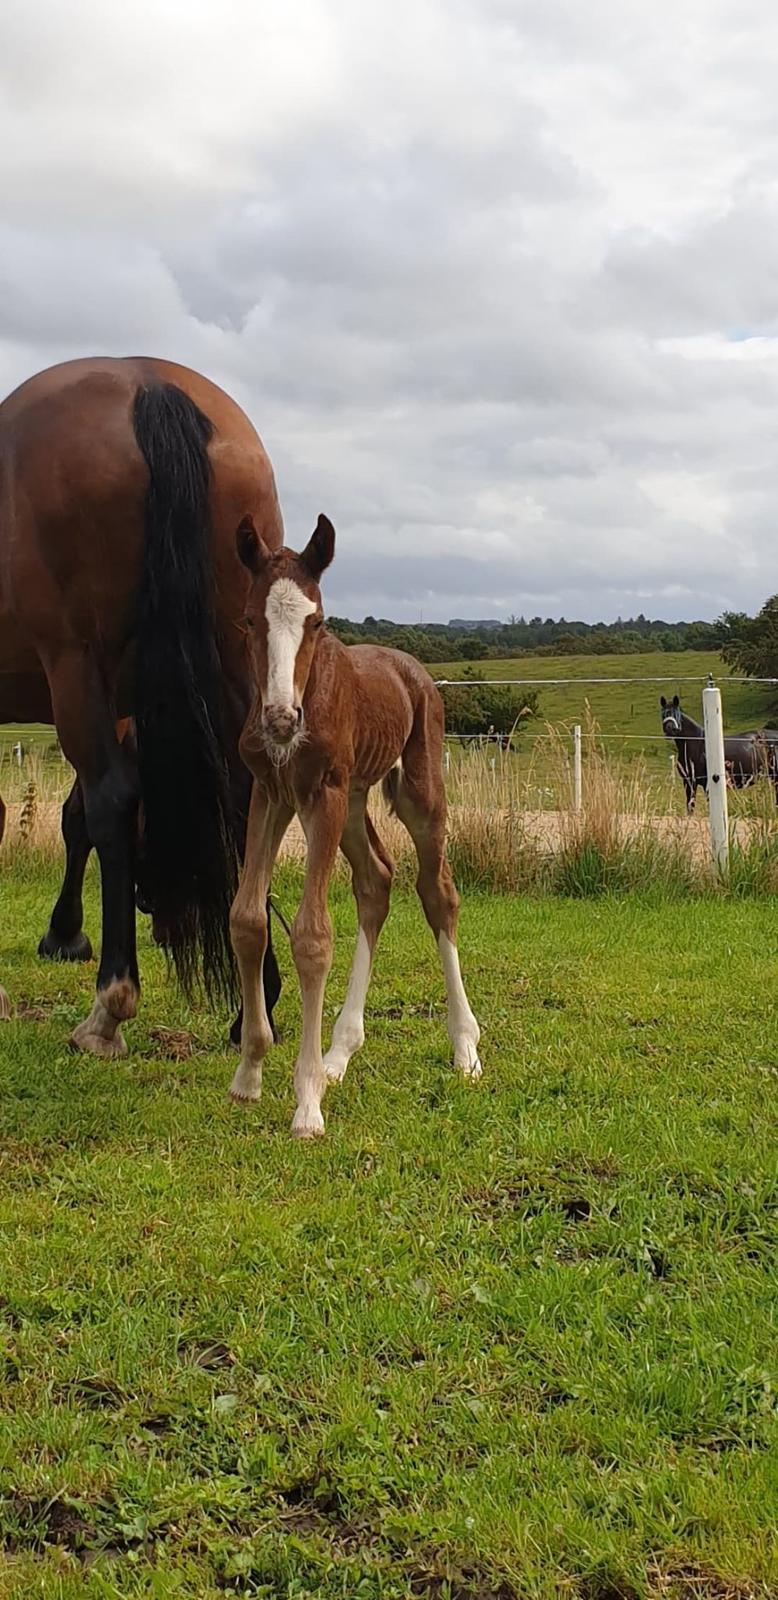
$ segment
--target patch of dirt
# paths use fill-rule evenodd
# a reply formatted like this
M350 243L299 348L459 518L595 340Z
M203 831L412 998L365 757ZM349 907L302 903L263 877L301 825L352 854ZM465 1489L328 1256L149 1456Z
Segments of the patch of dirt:
M439 1572L422 1570L413 1572L409 1575L409 1593L420 1600L521 1600L519 1593L507 1580L495 1578L473 1564L468 1564L453 1572L445 1574Z
M178 1359L182 1364L196 1367L208 1371L217 1371L234 1366L236 1362L236 1356L225 1343L217 1340L189 1340L180 1342L177 1348Z
M5 1295L0 1294L0 1319L10 1329L17 1331L22 1327L22 1318Z
M565 1192L565 1186L545 1177L534 1180L520 1176L514 1181L471 1193L464 1198L476 1215L486 1217L520 1211L526 1216L535 1216L546 1210L560 1210L571 1223L591 1220L592 1212L591 1201L579 1194Z
M79 1555L84 1547L98 1538L97 1526L85 1516L81 1506L64 1498L39 1499L14 1496L3 1504L4 1515L18 1524L18 1532L6 1534L1 1547L8 1553L12 1554L31 1549L40 1549L47 1545L57 1545Z
M116 1409L125 1403L127 1396L113 1380L96 1376L73 1381L54 1397L67 1400L72 1399L92 1410L109 1409Z
M411 1368L416 1369L426 1366L427 1356L421 1348L415 1348L410 1351L403 1351L382 1349L376 1352L373 1358L378 1366L383 1369Z
M341 1554L352 1554L375 1544L379 1536L378 1530L364 1518L352 1518L348 1513L338 1489L325 1478L312 1476L292 1484L280 1493L279 1517L284 1528L301 1535L320 1534Z
M630 1583L606 1573L600 1574L595 1573L580 1580L576 1590L582 1600L640 1600L638 1593Z
M536 1409L541 1412L546 1412L574 1402L576 1396L552 1383L543 1383L534 1396Z
M141 1419L138 1424L139 1429L156 1437L162 1437L172 1431L175 1420L174 1413L158 1412L147 1416Z
M766 1600L769 1592L765 1585L744 1579L725 1577L704 1563L683 1560L667 1563L655 1559L648 1565L648 1592L653 1600Z

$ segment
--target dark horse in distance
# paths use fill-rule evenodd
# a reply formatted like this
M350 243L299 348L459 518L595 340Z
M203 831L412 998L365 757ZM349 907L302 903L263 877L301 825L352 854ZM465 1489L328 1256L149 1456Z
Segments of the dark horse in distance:
M283 526L271 464L254 429L238 405L206 378L174 364L150 358L96 358L65 363L29 379L0 405L0 722L52 722L77 779L62 813L67 859L65 881L40 953L74 959L91 953L82 932L81 889L90 848L99 854L102 891L102 942L95 1005L73 1034L72 1044L105 1056L124 1053L120 1024L135 1015L139 991L135 925L136 889L187 990L201 977L209 994L230 993L234 988L228 913L245 835L250 780L238 755L238 740L252 699L244 619L247 577L236 554L235 532L243 517L252 515L272 550L283 543ZM266 999L274 1005L281 984L273 955L264 967Z
M677 694L670 704L663 695L660 699L663 733L675 741L677 753L677 770L684 784L688 814L694 812L697 787L707 787L707 767L703 727L683 711ZM776 800L778 805L778 734L770 730L760 730L724 737L724 747L727 781L733 788L742 789L753 783L758 776L767 774L773 782Z

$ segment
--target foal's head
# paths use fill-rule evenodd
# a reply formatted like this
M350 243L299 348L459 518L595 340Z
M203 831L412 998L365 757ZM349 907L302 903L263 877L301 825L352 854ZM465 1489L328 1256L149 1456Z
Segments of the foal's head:
M660 702L663 731L668 737L672 738L681 734L683 730L682 713L678 695L674 695L671 705L664 696L660 696Z
M248 599L246 621L250 632L256 682L260 701L258 728L268 751L277 762L287 760L304 736L303 698L323 620L319 580L334 556L335 528L322 514L305 550L300 555L284 547L275 553L270 552L248 516L241 522L237 534L237 552L253 579Z

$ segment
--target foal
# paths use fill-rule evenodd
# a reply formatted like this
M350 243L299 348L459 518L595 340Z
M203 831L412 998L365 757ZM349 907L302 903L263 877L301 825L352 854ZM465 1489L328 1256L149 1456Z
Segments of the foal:
M292 928L292 947L302 991L302 1038L294 1076L297 1105L291 1131L302 1138L324 1133L321 1100L328 1081L340 1081L351 1057L364 1041L364 1009L375 945L388 912L393 866L367 812L368 790L382 779L388 800L412 837L419 863L417 887L439 950L447 987L448 1027L456 1065L468 1078L480 1077L479 1029L462 984L456 942L459 900L445 855L446 800L442 776L443 714L441 696L421 665L403 652L372 646L345 646L324 629L319 581L334 556L335 532L329 520L322 516L301 556L285 548L271 554L248 517L238 528L238 553L253 577L246 619L252 642L257 697L239 748L254 777L244 866L231 917L232 940L240 971L244 1005L241 1060L229 1091L236 1102L260 1098L262 1061L272 1041L262 988L262 967L267 936L266 897L276 855L292 816L298 814L308 844L304 895ZM332 927L327 908L328 886L339 846L350 864L360 929L345 1002L337 1019L329 1052L322 1057L321 1036L324 989L332 958Z

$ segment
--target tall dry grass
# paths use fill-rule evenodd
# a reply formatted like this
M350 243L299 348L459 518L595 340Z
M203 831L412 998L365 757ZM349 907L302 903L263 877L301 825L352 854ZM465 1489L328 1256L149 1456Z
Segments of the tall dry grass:
M696 892L774 893L778 887L778 829L772 785L762 779L745 792L730 795L731 866L728 885L723 885L712 865L704 796L698 814L689 819L679 807L680 781L668 771L665 781L647 772L645 762L633 754L627 763L607 745L587 707L582 740L582 806L575 811L571 730L547 727L543 753L543 785L531 765L522 769L510 754L477 747L451 765L448 777L450 856L458 881L465 887L505 892L547 892L583 896L650 888L673 894ZM549 792L553 798L553 809L546 808Z
M680 781L668 772L663 792L656 773L649 774L639 756L625 762L603 739L589 711L583 729L582 808L574 809L571 729L547 727L538 765L487 745L453 753L446 776L449 807L449 857L461 889L513 893L558 893L578 897L656 888L668 894L727 892L740 896L778 892L778 819L771 785L763 779L742 794L731 794L731 865L727 885L722 885L711 864L704 797L698 815L689 819L679 807ZM31 868L61 860L60 809L72 782L72 770L60 760L31 754L21 768L8 755L0 759L0 791L9 804L4 857L23 861ZM415 877L415 860L409 838L397 818L389 814L378 789L370 799L374 821L398 865L398 882L410 885ZM294 824L288 836L287 855L291 862L304 856L303 836Z

